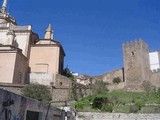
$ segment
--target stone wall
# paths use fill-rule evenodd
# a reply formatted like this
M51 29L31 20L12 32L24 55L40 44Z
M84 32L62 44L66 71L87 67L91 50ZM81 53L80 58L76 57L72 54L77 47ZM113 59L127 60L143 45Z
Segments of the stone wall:
M123 83L124 79L124 69L122 68L119 69L115 70L111 72L109 72L103 75L103 81L105 82L109 82L107 83L113 84L113 79L119 77Z
M52 89L53 93L52 91L53 98L52 96L52 101L66 101L71 100L71 98L72 90L67 88L56 88Z
M133 114L117 113L98 113L92 112L94 113L90 112L79 112L77 116L77 119L75 120L160 120L160 114Z
M153 85L157 87L160 87L160 72L152 72L151 76L150 81L152 84Z
M33 82L35 84L36 83L45 85L50 86L52 82L53 84L54 82L53 86L55 84L54 77L54 75L53 74L45 73L30 73L30 81L31 85Z
M31 99L18 95L2 89L0 89L0 112L1 110L0 116L0 120L44 120L47 114L47 110L48 112L47 120L64 120L65 118L65 111L54 107L52 106L51 105L48 111L48 104L45 104L41 102ZM68 114L68 118L69 120L73 120L73 117L71 113L69 111Z
M66 77L59 74L56 74L56 80L55 87L58 88L72 88L74 82L69 79Z

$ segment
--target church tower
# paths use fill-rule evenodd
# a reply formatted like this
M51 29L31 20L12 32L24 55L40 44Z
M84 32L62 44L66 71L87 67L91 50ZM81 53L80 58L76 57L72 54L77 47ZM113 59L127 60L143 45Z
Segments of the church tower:
M149 80L150 71L149 60L149 53L148 46L144 41L140 39L140 40L135 41L130 43L127 43L123 45L124 67L125 78L126 86L128 89L133 90L133 91L137 89L138 90L140 86L145 80Z
M53 31L50 23L47 29L46 28L44 39L52 39L53 41Z
M6 13L7 1L8 0L4 0L2 6L1 11L2 13Z
M2 26L3 27L7 27L7 23L12 23L10 24L16 25L16 23L15 19L11 16L9 14L7 11L7 0L4 0L2 6L0 10L0 28Z

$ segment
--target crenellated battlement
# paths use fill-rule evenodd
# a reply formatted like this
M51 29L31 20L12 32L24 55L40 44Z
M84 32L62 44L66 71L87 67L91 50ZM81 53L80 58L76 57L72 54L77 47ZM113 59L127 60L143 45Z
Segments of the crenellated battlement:
M122 46L125 47L130 46L134 46L132 45L137 46L142 45L148 47L148 46L143 39L139 38L141 39L136 39L132 41L127 41L125 44L124 42Z

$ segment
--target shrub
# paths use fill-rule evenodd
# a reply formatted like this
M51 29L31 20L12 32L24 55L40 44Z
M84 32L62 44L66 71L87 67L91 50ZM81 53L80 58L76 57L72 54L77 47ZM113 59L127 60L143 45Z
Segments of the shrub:
M84 107L84 104L82 103L77 103L76 106L77 109L81 109L81 111Z
M140 109L145 106L145 103L143 101L139 100L135 102L136 107L137 105L138 110L142 110Z
M105 105L109 104L109 101L107 97L95 97L93 101L92 107L95 108L100 109L101 110L103 105Z
M29 97L35 99L39 101L42 101L47 103L51 101L52 99L52 95L50 91L47 86L43 85L36 84L32 84L32 85L27 86L22 89L21 92L23 96Z
M136 105L131 105L130 107L130 111L128 112L133 113L137 113L139 109L138 108Z
M96 97L93 101L92 107L95 108L101 109L103 102L103 98L101 96L100 98Z
M105 92L103 91L108 91L107 84L108 83L101 81L103 80L98 80L94 83L93 88L93 92L98 93Z
M113 79L113 83L119 84L121 81L122 80L118 77L117 77Z
M104 104L103 103L101 110L101 111L106 112L112 112L113 110L113 108L111 104L106 105Z

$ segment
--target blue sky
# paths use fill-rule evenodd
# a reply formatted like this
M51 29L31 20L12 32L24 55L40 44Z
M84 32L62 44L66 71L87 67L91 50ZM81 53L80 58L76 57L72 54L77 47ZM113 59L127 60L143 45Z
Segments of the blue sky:
M54 38L62 44L66 53L65 62L66 67L68 64L69 69L75 72L92 75L97 75L105 73L121 67L123 66L122 44L128 41L132 41L135 39L141 38L145 40L148 44L151 51L160 49L160 0L22 0L8 0L8 10L11 15L16 19L18 24L22 25L27 24L31 24L33 28L34 32L38 33L41 38L43 38L45 30L49 23L51 23L54 29L55 33Z

